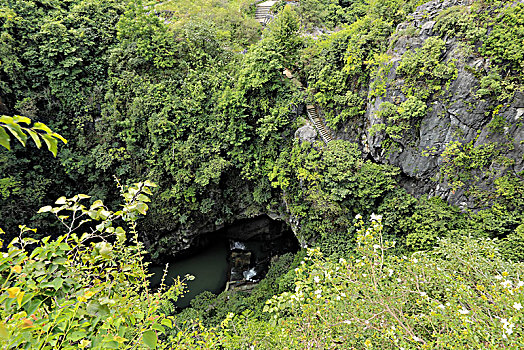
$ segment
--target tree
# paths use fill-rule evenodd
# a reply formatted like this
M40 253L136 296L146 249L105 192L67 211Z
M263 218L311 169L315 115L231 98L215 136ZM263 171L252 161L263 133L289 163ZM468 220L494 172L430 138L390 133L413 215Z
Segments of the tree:
M11 138L9 133L12 135L25 147L29 135L39 149L42 145L41 139L43 140L52 154L56 157L57 153L58 140L60 140L66 144L67 140L57 133L53 132L49 127L44 124L39 122L35 122L32 127L24 127L19 124L31 125L31 119L22 116L16 115L13 117L2 115L0 118L0 145L10 150L10 144Z

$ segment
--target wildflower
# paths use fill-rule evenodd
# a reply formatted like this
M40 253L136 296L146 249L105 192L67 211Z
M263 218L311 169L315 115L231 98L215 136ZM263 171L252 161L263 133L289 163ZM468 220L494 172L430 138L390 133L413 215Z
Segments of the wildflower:
M494 277L496 278L494 279L501 280L502 278L502 276L498 275Z
M373 247L374 251L375 251L380 248L380 245L378 244L374 244Z
M420 294L422 297L426 297L427 295L428 294L424 292L420 292Z
M523 308L521 304L522 303L518 303L516 301L513 305L513 307L517 310L521 310Z
M317 283L319 283L320 282L320 278L317 276L314 277L314 282Z
M517 287L521 287L524 286L524 281L520 281L517 283Z
M416 342L422 341L420 340L422 339L416 336L413 336L413 340Z
M382 219L382 215L377 215L373 213L371 215L371 220L374 221L381 221Z
M468 310L463 307L462 308L462 309L458 311L460 314L464 315L469 314L470 311Z
M362 219L362 215L361 214L357 214L355 217L356 220Z
M445 308L445 306L441 304L437 306L439 307L438 308L442 309L443 311Z
M513 283L509 280L505 280L504 282L501 282L501 285L505 288L509 288L512 284Z
M15 266L11 268L13 272L20 273L21 273L22 269L20 265L15 265Z
M389 269L388 272L389 277L391 277L392 276L394 271L391 269Z
M317 298L321 298L321 295L322 291L320 290L316 290L314 293L316 297Z

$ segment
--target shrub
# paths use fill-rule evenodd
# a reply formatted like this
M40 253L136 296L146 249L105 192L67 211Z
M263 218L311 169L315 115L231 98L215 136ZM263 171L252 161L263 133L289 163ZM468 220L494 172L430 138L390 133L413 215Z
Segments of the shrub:
M145 347L150 348L163 348L167 345L158 338L168 328L172 327L172 320L159 311L163 303L180 295L183 286L180 280L167 290L163 285L157 293L150 290L142 244L138 242L135 222L138 216L146 213L152 183L146 182L136 184L127 188L121 187L124 204L121 210L112 212L99 199L87 207L83 203L90 196L78 195L71 198L60 197L56 202L56 207L46 206L39 211L53 213L66 226L66 234L52 241L49 237L39 240L21 237L26 234L36 230L21 225L21 236L7 246L7 250L0 258L0 279L2 284L0 298L0 343L2 347L12 349L22 348L41 349L76 349L81 348L100 349ZM129 231L112 225L119 220L129 225Z

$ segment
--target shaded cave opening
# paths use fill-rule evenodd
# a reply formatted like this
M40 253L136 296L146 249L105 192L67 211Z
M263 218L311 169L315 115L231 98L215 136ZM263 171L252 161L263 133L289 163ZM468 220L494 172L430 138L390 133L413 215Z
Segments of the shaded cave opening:
M195 280L186 280L185 294L175 303L178 308L186 308L195 296L205 291L209 291L216 294L226 290L248 291L264 278L272 262L285 253L296 253L299 249L299 242L286 222L273 220L268 215L261 215L256 217L238 220L214 232L202 235L191 248L183 252L177 257L166 260L157 265L151 265L149 269L152 274L151 281L151 288L157 288L160 284L166 264L169 264L165 278L165 282L168 286L178 275L183 280L187 274L194 276Z

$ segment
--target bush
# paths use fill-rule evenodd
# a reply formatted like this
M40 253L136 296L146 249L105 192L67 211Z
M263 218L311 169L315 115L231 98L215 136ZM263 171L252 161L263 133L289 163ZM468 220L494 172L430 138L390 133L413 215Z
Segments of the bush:
M168 345L158 337L172 326L172 319L159 312L162 305L182 293L182 284L180 280L166 290L164 284L157 293L150 290L148 276L143 256L143 247L138 241L135 222L138 216L146 213L152 183L137 183L127 188L121 187L125 203L120 211L112 212L100 201L94 201L89 207L82 204L90 196L78 195L71 198L60 197L56 202L56 207L46 206L39 211L53 213L66 227L66 234L52 241L49 237L39 240L21 237L26 234L37 230L21 226L21 236L7 246L7 252L0 256L0 279L2 286L0 297L0 343L3 348L60 349L89 348L94 349L129 348L164 348ZM113 223L119 221L127 222L132 238L128 240L126 231L120 226L114 228Z

